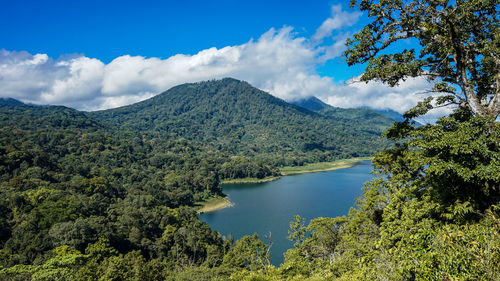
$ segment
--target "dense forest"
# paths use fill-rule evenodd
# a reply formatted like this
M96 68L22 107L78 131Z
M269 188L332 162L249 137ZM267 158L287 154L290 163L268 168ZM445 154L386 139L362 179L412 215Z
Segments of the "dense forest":
M89 116L115 128L134 131L151 131L185 139L214 145L213 149L227 152L231 154L263 160L273 166L286 166L364 156L369 156L383 148L388 147L389 142L380 138L381 133L392 124L392 120L371 110L354 109L350 110L336 108L338 114L326 115L293 105L253 87L249 84L235 79L227 78L220 80L179 85L148 100L120 108L88 113ZM350 111L363 111L358 115L352 115ZM370 119L364 111L371 112Z
M318 159L335 159L357 153L365 155L389 143L380 139L381 128L368 130L371 120L346 117L327 117L286 103L237 80L224 79L180 86L158 97L180 98L186 89L197 90L191 102L214 102L214 98L201 99L209 92L213 95L219 92L221 103L230 98L236 105L200 105L193 110L184 109L183 118L173 118L179 100L155 100L153 111L142 103L134 106L147 110L140 113L142 117L116 115L113 110L94 113L87 113L60 106L31 106L12 99L1 99L0 104L0 213L0 276L2 280L120 280L132 276L137 280L157 280L205 274L204 268L217 270L224 279L248 266L257 269L270 264L266 246L255 235L236 242L230 237L223 237L197 218L196 209L198 204L214 196L222 195L220 181L224 179L259 178L279 175L278 165L312 162ZM352 141L354 145L344 142L328 148L311 147L306 141L322 133L318 129L328 123L328 129L335 129L340 137ZM278 161L264 161L270 157L260 150L281 155ZM215 111L212 118L199 112L211 107ZM304 130L295 140L288 137L293 130ZM357 129L349 131L347 123L364 124ZM222 121L232 113L235 119ZM159 119L157 123L143 121ZM384 116L377 116L389 124ZM266 141L264 135L274 137ZM284 145L291 147L284 153ZM244 103L237 101L245 96Z
M433 125L415 127L408 121L397 123L386 133L397 145L378 154L373 162L379 173L387 175L366 184L364 196L346 217L313 219L308 226L298 215L290 223L290 239L296 241L295 248L286 252L284 264L277 268L269 264L269 246L254 235L235 241L230 237L223 237L197 218L194 206L200 201L222 192L219 184L220 178L257 177L261 174L278 173L274 168L244 157L228 157L219 151L185 139L169 139L158 133L116 132L84 113L63 107L35 107L9 102L0 107L1 136L0 233L0 276L2 280L283 280L325 279L360 280L375 277L396 280L440 280L444 277L466 276L468 280L496 280L500 266L500 221L496 207L500 198L498 190L500 179L499 127L497 123L461 110Z
M227 158L202 146L180 139L166 139L160 136L123 131L118 135L85 114L65 107L33 107L7 101L0 106L0 148L1 152L0 217L0 263L2 280L118 280L134 275L137 280L159 280L178 273L179 269L196 266L212 267L221 264L225 255L235 247L233 239L222 237L197 218L195 204L211 196L221 194L220 176L258 177L262 174L277 173L274 169L258 162L237 158Z
M349 65L367 63L361 81L380 81L394 86L408 77L426 76L433 83L429 93L439 94L424 99L386 130L388 119L370 110L345 110L327 107L314 111L288 104L238 80L228 79L180 85L147 101L116 109L88 113L57 106L29 106L12 99L0 100L0 280L500 280L500 123L500 80L498 0L475 1L392 1L352 0L351 4L367 14L371 22L348 40L344 55ZM363 195L345 217L312 219L308 224L299 216L291 217L289 237L296 245L285 254L284 263L277 267L270 264L269 252L271 244L256 235L246 236L237 241L213 231L196 216L196 205L203 200L222 194L220 179L269 176L279 174L277 167L370 154L379 150L372 162L379 176L365 184ZM417 125L412 119L435 108L453 105L451 114L438 119L435 124ZM417 40L422 48L393 52L389 47L400 40ZM378 138L382 130L387 140Z

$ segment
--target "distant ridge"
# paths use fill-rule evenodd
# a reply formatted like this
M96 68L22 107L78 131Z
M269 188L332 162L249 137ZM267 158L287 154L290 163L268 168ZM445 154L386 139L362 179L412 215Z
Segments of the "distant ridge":
M389 117L395 121L400 122L404 121L405 119L402 114L391 109L377 109L366 107L364 107L362 108L374 110L375 111L388 117Z
M294 101L291 101L290 103L307 109L313 111L317 112L327 108L331 108L333 107L323 102L316 97L312 96L307 98ZM364 109L375 111L394 120L394 121L401 122L405 120L402 114L391 109L377 109L369 107L361 107L353 110L366 110ZM352 109L347 109L350 110Z
M331 106L325 103L316 97L312 96L307 98L294 101L291 101L290 103L307 109L313 111L318 111L322 110L326 108L330 108Z
M24 103L18 100L11 98L0 98L0 106L17 106L24 105Z

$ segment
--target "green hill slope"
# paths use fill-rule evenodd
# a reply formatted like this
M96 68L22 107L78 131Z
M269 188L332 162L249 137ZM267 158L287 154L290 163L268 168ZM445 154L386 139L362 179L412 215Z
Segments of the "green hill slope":
M326 161L342 158L370 155L388 145L378 136L393 122L387 117L383 126L373 126L372 121L359 118L334 118L322 115L288 103L254 87L247 83L229 78L220 80L180 85L148 100L120 108L88 113L93 117L117 128L138 131L154 131L201 142L214 144L214 148L237 155L250 156L271 161L278 165L301 164L305 162Z
M318 111L322 110L326 108L330 108L331 106L325 103L319 99L313 96L308 98L302 99L295 101L290 102L290 103L307 109L313 111Z

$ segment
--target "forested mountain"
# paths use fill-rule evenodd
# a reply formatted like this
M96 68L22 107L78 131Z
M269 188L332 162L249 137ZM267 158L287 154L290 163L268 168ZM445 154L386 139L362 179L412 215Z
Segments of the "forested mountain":
M384 1L352 0L351 4L367 14L367 26L346 41L345 57L348 65L367 64L361 81L380 81L393 86L410 77L436 77L430 92L441 94L425 98L404 115L413 118L421 116L433 108L453 104L457 105L449 116L439 118L436 123L417 126L409 118L395 123L383 134L395 145L379 140L379 134L390 120L370 110L343 110L331 107L315 112L285 102L242 82L232 79L180 85L147 101L116 109L87 113L60 106L28 106L11 99L0 99L0 280L16 281L27 280L103 280L232 280L236 281L277 280L412 280L500 280L500 82L498 1ZM285 255L285 262L278 267L270 264L271 239L263 243L256 234L235 241L230 237L223 237L197 218L194 206L196 202L221 193L220 179L230 177L260 177L276 173L276 166L368 154L381 148L372 161L378 176L364 185L363 193L347 216L333 218L323 217L312 219L308 225L300 216L291 217L289 239L296 243ZM420 43L419 49L393 48L401 39Z
M290 103L307 109L313 111L318 111L331 107L331 106L325 103L319 99L313 96L310 97L290 102Z
M221 193L220 179L226 177L259 177L276 173L273 167L252 157L235 157L227 150L216 150L212 144L179 138L175 133L155 129L140 131L132 124L116 129L110 119L60 106L28 106L13 101L0 106L0 280L318 280L329 279L362 280L373 275L410 281L415 274L437 280L445 276L471 276L470 281L486 275L485 280L495 280L498 274L500 252L498 231L499 223L497 211L499 174L498 124L459 111L433 125L414 128L409 122L396 123L387 136L399 141L398 145L379 154L375 159L375 166L388 177L377 178L367 185L364 196L347 217L313 219L308 227L298 216L290 223L290 239L297 241L294 248L287 252L284 264L277 268L269 264L269 247L256 236L247 236L235 242L231 237L223 237L197 218L194 208L196 202ZM313 120L355 124L356 120L369 120L373 130L385 120L372 111L326 109L318 113L286 105L282 100L272 99L276 108Z
M292 104L305 108L309 110L339 117L344 118L359 118L369 121L367 120L373 121L376 116L375 112L390 118L394 121L403 122L405 118L404 118L402 114L390 109L376 109L367 107L355 108L349 108L347 109L334 107L323 102L319 99L313 96L311 97L290 102ZM382 118L378 117L379 123L386 125L386 121Z
M23 103L22 102L15 99L9 98L0 98L0 106L13 105L23 105Z
M404 119L403 115L398 112L395 111L390 109L371 109L373 110L388 117L389 117L395 121L399 122L403 122L405 118Z
M2 264L30 263L43 258L47 251L63 244L81 251L90 243L97 242L98 238L104 238L119 250L141 249L144 253L150 252L167 225L173 225L180 220L197 220L193 211L187 210L174 216L171 209L183 206L193 206L194 202L221 192L217 170L218 156L184 140L170 140L147 134L132 134L117 136L96 121L91 119L81 112L63 107L35 107L23 105L9 105L0 107L0 227L0 244L3 249ZM222 239L213 233L213 243L222 243ZM207 235L211 233L207 226Z
M181 85L153 99L127 107L94 113L87 113L60 106L30 106L13 99L1 99L0 107L0 275L3 279L36 278L40 276L48 280L69 278L74 279L96 278L123 262L145 267L155 267L157 271L141 273L142 278L153 279L176 274L174 269L189 266L224 266L225 276L242 268L241 259L253 258L252 267L263 262L264 254L245 256L245 242L264 249L265 245L255 237L245 238L241 245L220 236L197 218L193 208L196 203L221 193L220 178L262 177L279 174L274 167L280 163L297 163L323 157L334 158L366 153L386 143L379 141L377 133L366 130L366 123L352 119L328 118L277 99L242 82L231 79L225 80ZM256 156L264 158L265 152L282 156L282 160L271 163L258 160ZM70 257L68 266L79 269L66 276L67 268L47 264L59 264ZM370 148L348 147L346 139L357 137L356 145L369 144ZM345 127L352 122L361 124L358 130L350 131ZM107 274L113 275L128 274L125 268ZM338 144L326 138L335 136L329 129L341 137L334 137Z
M385 131L388 124L391 124L395 121L390 118L373 110L369 109L351 108L347 109L335 107L330 107L322 110L318 112L320 114L328 118L337 122L349 122L351 119L354 122L363 122L369 124L371 130L375 133L381 131Z
M221 193L220 179L273 176L279 174L276 165L367 154L386 143L379 140L378 132L370 131L364 120L330 118L290 104L234 79L181 85L147 101L118 109L88 113L61 106L30 106L13 99L0 99L0 270L1 278L21 278L46 269L35 264L58 262L68 254L86 261L78 273L72 273L71 278L88 278L110 268L110 259L127 260L161 268L157 276L168 276L176 267L227 264L227 270L238 271L241 253L233 247L232 240L224 238L197 219L194 207L196 203ZM282 155L281 159L273 162L262 161L266 155ZM245 238L259 247L265 247L255 238ZM348 130L348 124L360 124L356 130ZM55 267L57 277L65 270Z
M114 127L135 131L154 131L205 143L213 143L216 149L238 155L248 156L269 161L274 165L297 165L305 162L326 161L342 158L371 155L376 151L387 146L388 142L381 139L380 134L393 123L389 118L380 118L382 126L373 126L371 120L348 116L325 116L285 102L253 87L248 83L229 78L220 80L180 85L148 100L120 108L88 113L90 116Z

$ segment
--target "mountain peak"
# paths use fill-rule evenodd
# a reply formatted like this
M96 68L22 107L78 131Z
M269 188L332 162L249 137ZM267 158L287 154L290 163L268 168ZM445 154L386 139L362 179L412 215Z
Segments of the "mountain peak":
M186 83L175 86L168 90L166 91L170 91L172 89L179 87L193 87L211 85L223 85L236 84L247 85L252 87L248 82L240 80L230 77L224 77L226 78L216 79L207 80L196 82L190 83Z
M232 78L219 79L176 86L150 99L124 107L88 113L92 116L114 127L136 131L154 131L205 143L215 143L219 149L226 149L235 154L250 155L257 154L273 161L285 157L281 152L286 151L286 155L295 155L300 158L307 152L314 150L317 157L323 161L347 157L366 156L385 145L378 136L389 126L389 122L373 130L373 122L357 119L339 118L335 119L286 102L250 85L249 83ZM360 143L370 143L370 149L368 149Z
M311 111L320 111L326 108L330 108L331 106L325 103L316 97L315 96L311 96L311 97L306 98L295 101L289 102L291 103L298 106L305 108Z
M17 106L24 105L24 103L18 100L11 98L0 98L0 106Z

